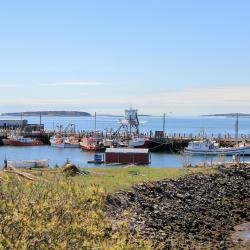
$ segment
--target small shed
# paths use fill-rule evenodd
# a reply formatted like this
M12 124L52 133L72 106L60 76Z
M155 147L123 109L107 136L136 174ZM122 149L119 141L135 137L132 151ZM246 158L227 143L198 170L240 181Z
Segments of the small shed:
M108 164L112 163L129 164L149 164L150 162L150 156L149 151L148 149L134 148L107 148L105 152L105 162Z

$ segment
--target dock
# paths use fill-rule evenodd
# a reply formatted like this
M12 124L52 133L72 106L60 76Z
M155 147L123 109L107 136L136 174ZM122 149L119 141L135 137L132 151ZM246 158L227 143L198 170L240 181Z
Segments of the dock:
M236 141L234 137L228 134L222 135L212 135L208 136L200 135L185 134L175 133L171 134L165 133L159 133L159 131L152 132L152 131L143 135L149 139L149 147L150 151L155 152L155 151L164 152L175 153L183 150L187 146L190 141L196 140L207 139L211 139L219 142L221 146L232 146L236 144ZM5 129L0 129L0 145L2 145L2 140L14 133L24 137L36 138L42 141L45 145L49 145L49 141L50 137L54 135L57 131L45 130L44 129L37 131L24 131L19 129L15 130ZM78 131L74 133L70 132L60 132L64 136L68 136L72 135L79 139L83 137L90 137L96 135L101 138L106 139L113 139L118 136L120 138L125 138L126 140L126 135L122 133L118 134L111 134L104 131L97 131L99 132L91 131ZM250 134L246 135L243 134L238 136L237 142L241 142L250 143Z

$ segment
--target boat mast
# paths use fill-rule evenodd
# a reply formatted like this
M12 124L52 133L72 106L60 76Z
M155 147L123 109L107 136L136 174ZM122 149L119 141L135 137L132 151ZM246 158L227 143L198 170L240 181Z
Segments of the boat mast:
M39 116L40 120L40 122L39 120L40 124L39 130L41 131L41 127L42 119L42 113L40 111L40 118Z
M235 140L237 147L238 145L238 138L239 124L239 115L237 112L236 114L235 129Z
M94 126L94 131L96 137L96 111L95 113L95 117Z
M163 113L163 138L165 135L165 123L166 113Z
M42 119L41 121L42 117L42 113L40 111L39 118L40 127L41 125Z

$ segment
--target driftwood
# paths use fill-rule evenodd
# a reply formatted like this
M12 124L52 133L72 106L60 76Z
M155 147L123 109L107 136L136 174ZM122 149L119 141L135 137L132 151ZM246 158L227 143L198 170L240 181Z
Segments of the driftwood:
M15 175L20 176L26 179L33 181L40 179L42 179L38 177L29 173L24 172L17 170L14 166L10 165L8 165L7 169L4 169L4 172L12 173L13 174L17 174Z

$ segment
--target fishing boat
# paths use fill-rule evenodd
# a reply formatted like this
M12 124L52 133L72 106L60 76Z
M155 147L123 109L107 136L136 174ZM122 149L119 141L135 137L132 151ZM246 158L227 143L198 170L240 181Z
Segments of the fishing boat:
M103 145L102 141L95 137L85 137L81 139L80 146L83 150L90 151L100 151L105 150L104 143Z
M134 136L130 139L132 140L129 140L128 146L134 148L148 148L149 146L149 139L143 136Z
M210 140L198 140L200 141L195 141L189 142L188 146L184 150L185 153L197 154L204 155L234 155L239 154L250 155L250 146L243 143L239 144L238 146L230 147L219 147L219 144L214 141Z
M52 137L50 139L50 145L53 147L57 147L64 148L64 140L65 140L63 136L62 135L58 133L59 134L56 134Z
M3 139L2 141L4 145L13 146L38 146L43 145L43 142L37 139L30 138L26 138L22 136L11 136L6 139Z
M58 133L59 134L57 134L50 138L50 144L52 147L69 148L78 148L80 147L79 142L76 138L72 136L68 137L65 137Z
M207 139L203 140L189 142L188 147L184 148L184 152L193 154L218 155L236 155L240 154L245 155L250 155L250 145L246 145L245 143L239 143L238 139L239 127L239 115L237 112L236 116L235 125L235 146L231 147L220 147L219 144L212 140Z
M64 141L64 147L67 148L79 148L80 146L78 139L77 139L73 136L68 136L70 137L66 137Z

